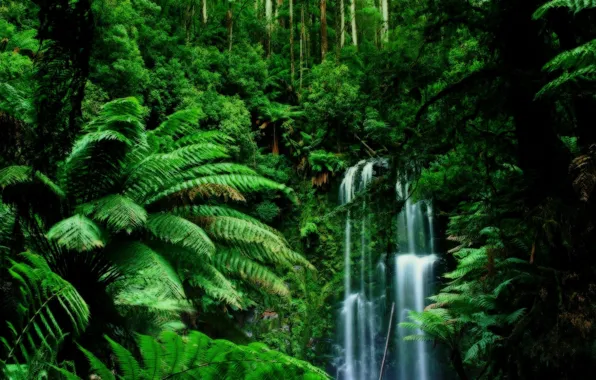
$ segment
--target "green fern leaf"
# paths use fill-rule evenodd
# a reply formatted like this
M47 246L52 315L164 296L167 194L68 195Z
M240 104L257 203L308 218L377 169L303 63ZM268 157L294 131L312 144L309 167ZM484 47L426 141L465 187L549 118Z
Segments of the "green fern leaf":
M557 8L567 8L575 13L577 13L585 9L596 8L596 0L551 0L543 5L534 12L533 17L535 20L543 17L549 10Z
M147 229L157 238L172 244L178 245L194 252L199 256L211 257L215 251L215 246L204 230L195 224L185 219L175 215L167 213L155 214L149 216L147 223Z
M53 240L60 246L68 250L80 252L89 251L97 248L101 248L105 246L105 238L100 227L96 225L93 221L81 215L77 214L56 224L49 230L47 235L48 239Z
M130 380L137 380L141 379L142 374L141 369L139 364L134 357L131 352L118 343L114 341L107 336L104 337L110 345L115 355L121 370L125 379Z

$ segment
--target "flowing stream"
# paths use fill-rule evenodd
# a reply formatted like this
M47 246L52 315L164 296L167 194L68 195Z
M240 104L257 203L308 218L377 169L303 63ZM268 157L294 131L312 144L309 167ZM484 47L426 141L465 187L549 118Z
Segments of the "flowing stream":
M410 198L409 183L404 176L396 185L396 197L405 203L397 218L397 247L388 259L384 253L372 251L370 242L375 239L369 230L372 222L365 195L360 199L361 215L354 217L356 209L351 208L346 212L344 235L344 296L339 315L339 333L341 337L336 357L337 378L343 380L378 380L386 338L390 341L383 379L415 380L437 380L438 374L428 343L403 341L403 336L423 333L398 327L398 323L406 321L410 310L422 311L428 303L426 299L431 293L434 276L433 269L437 259L435 252L434 219L431 202L423 201L413 203ZM353 201L357 195L363 194L375 176L375 170L386 164L383 160L371 161L362 161L347 170L340 187L340 203L344 205ZM391 332L388 338L389 313L394 302L395 308Z

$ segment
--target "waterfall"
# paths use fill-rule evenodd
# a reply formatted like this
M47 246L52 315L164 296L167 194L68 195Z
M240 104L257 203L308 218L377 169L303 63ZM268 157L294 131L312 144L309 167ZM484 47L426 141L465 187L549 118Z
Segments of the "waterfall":
M367 237L368 219L366 215L366 201L362 201L363 216L358 231L360 235L360 255L356 258L359 262L358 269L354 268L357 278L352 279L352 218L351 211L347 211L344 232L344 299L340 315L343 338L342 356L340 362L338 377L347 380L365 379L374 378L377 372L378 363L375 342L377 331L375 322L377 318L376 313L378 300L374 297L373 274L372 260ZM362 161L347 170L340 187L340 204L347 204L352 201L357 191L362 193L373 179L375 161Z
M344 231L344 296L339 315L340 348L336 357L337 378L343 380L377 380L387 333L388 314L394 301L396 306L391 339L398 338L390 346L383 379L416 380L436 380L437 376L430 353L430 348L426 342L403 342L404 336L419 332L399 328L397 323L406 321L410 310L422 311L427 303L426 299L431 293L434 265L437 260L435 253L434 216L431 201L412 202L409 181L404 176L396 185L397 198L405 203L397 218L397 250L388 257L386 253L372 252L370 243L375 239L370 230L372 223L367 197L362 195L358 210L352 207L346 212ZM375 175L375 169L386 165L386 161L381 160L361 161L347 170L341 183L339 196L342 206L351 203L357 194L364 194ZM357 218L361 206L361 215Z
M403 208L398 216L397 225L398 252L395 257L394 284L395 288L396 314L399 322L404 322L408 320L408 314L409 310L422 311L427 303L426 298L431 295L431 290L434 263L438 260L435 254L434 231L434 222L431 202L426 201L412 202L408 180L402 179L396 185L396 194L399 200L405 201ZM436 378L437 374L429 358L429 346L427 341L407 342L403 340L404 336L415 334L422 334L422 330L416 332L398 327L397 332L397 366L399 379L431 380Z

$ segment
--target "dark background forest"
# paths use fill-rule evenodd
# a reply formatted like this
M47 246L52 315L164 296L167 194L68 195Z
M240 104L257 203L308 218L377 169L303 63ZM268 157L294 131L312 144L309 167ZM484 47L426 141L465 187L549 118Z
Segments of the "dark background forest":
M374 215L372 247L379 257L395 247L395 218L404 204L395 197L396 174L406 166L416 173L411 198L432 200L439 227L442 272L425 312L410 315L445 362L446 371L461 379L589 378L596 369L596 97L596 1L590 0L232 0L0 0L0 274L1 322L0 371L5 378L136 378L326 378L334 353L337 307L343 293L343 216L350 207L338 206L338 188L345 170L361 160L384 159L389 165L367 188L367 202Z

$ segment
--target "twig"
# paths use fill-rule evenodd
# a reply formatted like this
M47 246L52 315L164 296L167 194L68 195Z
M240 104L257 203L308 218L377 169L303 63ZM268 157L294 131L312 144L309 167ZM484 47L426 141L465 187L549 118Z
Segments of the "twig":
M382 380L383 375L384 365L386 358L388 348L389 338L391 334L392 320L394 312L395 304L393 301L390 317L387 336L386 339L386 343L384 351L383 359L381 365L380 371L379 380Z

